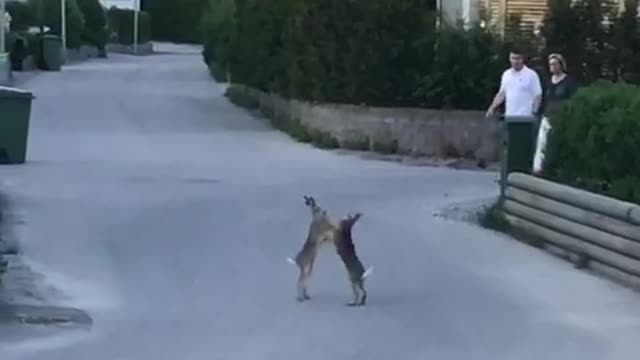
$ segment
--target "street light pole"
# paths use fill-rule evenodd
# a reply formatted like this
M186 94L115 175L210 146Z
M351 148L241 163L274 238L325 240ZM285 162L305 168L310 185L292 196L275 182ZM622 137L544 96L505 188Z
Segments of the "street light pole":
M5 25L6 20L5 11L5 0L0 0L0 54L5 53L6 49L6 44L5 31L6 23Z
M139 0L134 0L134 18L133 41L133 49L134 55L138 53L139 23Z
M61 0L61 29L62 47L63 55L66 63L67 38L66 19L66 0Z

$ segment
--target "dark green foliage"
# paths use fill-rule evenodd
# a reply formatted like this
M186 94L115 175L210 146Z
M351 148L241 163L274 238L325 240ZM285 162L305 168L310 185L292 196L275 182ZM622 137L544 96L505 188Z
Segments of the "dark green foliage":
M478 220L481 226L490 229L498 231L507 233L511 231L511 227L509 223L506 219L502 210L502 205L500 201L497 201L491 205L483 207L477 214Z
M61 4L60 0L30 0L29 5L34 11L36 25L40 25L49 26L51 34L61 35ZM78 5L77 0L66 0L66 22L67 44L67 48L77 48L83 44L82 38L85 28L85 19L83 14Z
M12 16L11 25L11 31L23 31L28 29L28 28L36 23L36 19L32 10L28 3L26 3L19 1L9 1L5 4L6 10Z
M133 29L135 12L133 10L112 8L107 11L108 25L113 41L120 44L129 45L133 44L134 38ZM151 17L147 12L141 11L138 15L139 26L138 41L140 43L145 43L151 41Z
M425 72L416 87L416 92L420 101L417 105L430 108L461 109L482 109L489 104L497 89L500 76L505 67L507 56L503 45L487 31L478 27L465 31L456 28L444 27L440 30L433 52L433 63L430 72Z
M371 148L373 151L384 154L394 154L398 153L398 144L397 140L393 140L389 142L375 141L373 141Z
M229 65L231 40L233 35L233 31L235 11L235 0L210 0L208 9L202 20L203 55L205 63L212 68L216 67L216 72L226 75Z
M621 80L636 84L640 84L640 29L638 26L638 12L639 0L625 0L625 10L616 21L613 28L612 37L612 49L614 50L612 56L612 71L615 79Z
M237 105L251 110L258 109L260 104L256 98L252 96L242 87L231 86L226 90L225 95L229 100L231 102Z
M545 176L558 181L640 204L640 147L640 117L640 87L627 84L616 84L600 82L590 87L582 89L567 103L552 114L552 129L549 136L545 168Z
M200 25L202 16L207 6L208 0L150 0L142 2L142 9L149 13L151 17L152 38L155 40L167 41L179 43L199 43L201 40L201 32Z
M217 82L225 82L229 79L227 79L227 75L223 68L217 63L212 61L209 65L209 70L211 75L215 80Z
M85 20L85 27L82 36L82 40L86 43L101 48L105 46L108 39L108 33L106 13L99 0L76 0Z
M312 144L320 148L327 149L335 149L341 147L337 139L327 132L315 129L311 129L309 132L310 139Z
M370 142L371 142L369 138L365 136L362 136L364 137L358 139L344 140L341 145L343 148L352 150L365 151L370 150L371 145Z
M436 14L432 0L385 0L363 1L321 0L237 0L233 8L224 0L211 0L211 11L204 17L205 39L204 57L207 63L215 62L229 68L233 82L280 94L285 97L324 102L363 104L377 106L425 106L437 108L457 107L463 109L485 108L495 92L500 74L506 61L497 51L503 48L498 40L483 29L477 28L467 31L460 29L446 28L441 31L436 30Z

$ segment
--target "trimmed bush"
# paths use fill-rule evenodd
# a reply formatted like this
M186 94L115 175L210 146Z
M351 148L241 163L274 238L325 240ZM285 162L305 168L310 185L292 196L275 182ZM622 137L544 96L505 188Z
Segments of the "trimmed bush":
M582 89L566 104L555 110L551 115L552 128L549 137L546 153L545 176L557 181L632 202L640 203L640 119L637 115L640 111L640 87L627 84L614 84L606 82L600 82L587 88Z
M35 21L37 25L44 25L49 27L52 34L61 35L61 4L60 0L31 0L29 4L34 10L36 17ZM66 21L67 43L67 48L79 48L82 44L82 38L85 27L85 21L84 16L78 5L77 0L66 0L66 7L67 14Z
M19 1L9 1L5 3L6 11L10 14L12 18L11 23L11 31L22 31L26 30L35 23L36 19L32 10L28 3L26 3Z
M230 48L232 37L234 24L233 19L235 15L235 0L210 0L208 9L203 17L202 22L203 54L205 63L210 67L217 81L224 81L229 66ZM219 74L224 76L217 76L214 74Z
M205 61L228 67L234 83L240 83L285 97L311 101L358 104L389 107L418 107L476 109L485 108L497 90L500 74L506 65L506 57L501 56L503 48L501 42L479 26L468 31L456 28L437 28L435 2L424 0L377 0L373 1L309 0L250 0L236 1L233 10L226 3L230 0L211 0L211 11L205 15Z
M107 12L108 25L111 32L111 41L125 45L131 45L134 41L134 35L133 31L135 11L126 9L111 8ZM139 24L138 43L145 43L151 41L151 16L146 12L142 11L138 14L139 18L138 26Z
M108 38L108 34L106 12L99 0L76 0L80 9L82 12L85 19L85 28L82 37L83 42L97 47L101 50L106 45Z

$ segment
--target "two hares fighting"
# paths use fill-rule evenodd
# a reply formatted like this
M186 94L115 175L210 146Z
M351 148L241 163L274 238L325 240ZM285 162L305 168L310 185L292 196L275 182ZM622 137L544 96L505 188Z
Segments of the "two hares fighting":
M328 216L326 211L318 206L314 198L305 196L305 203L311 210L312 218L307 237L303 247L294 259L288 258L289 262L298 266L300 272L297 284L297 299L302 302L310 299L307 288L317 254L320 247L330 241L334 243L336 250L347 270L354 295L354 300L348 306L365 305L367 296L364 286L364 279L372 273L372 267L366 270L357 256L351 233L353 227L362 214L351 216L336 223Z

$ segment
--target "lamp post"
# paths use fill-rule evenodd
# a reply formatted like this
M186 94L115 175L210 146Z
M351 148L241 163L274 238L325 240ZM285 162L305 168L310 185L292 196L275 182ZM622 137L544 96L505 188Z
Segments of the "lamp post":
M134 54L138 54L138 49L139 27L139 8L140 0L134 0L134 18L133 41L133 50Z
M5 53L6 49L6 44L5 31L6 23L5 25L6 20L5 11L5 0L0 0L0 54Z
M66 14L66 0L61 0L61 30L62 48L63 56L65 63L66 61L67 41Z

